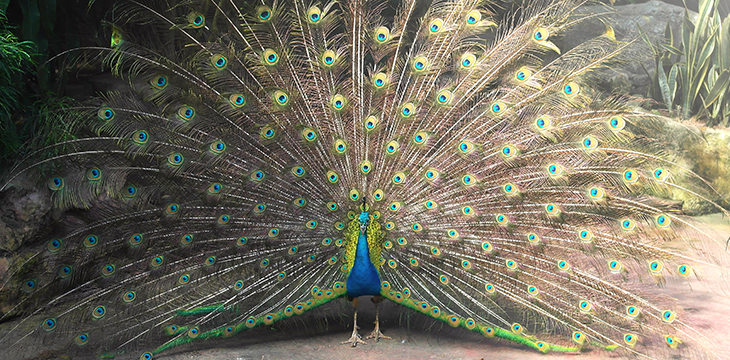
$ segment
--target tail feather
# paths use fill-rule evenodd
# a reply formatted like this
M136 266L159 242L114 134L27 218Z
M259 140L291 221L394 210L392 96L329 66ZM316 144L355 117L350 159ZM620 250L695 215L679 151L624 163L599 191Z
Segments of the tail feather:
M604 95L594 86L600 71L620 64L630 42L618 41L608 24L603 35L568 50L553 40L574 30L575 24L600 14L583 14L584 0L540 0L504 8L486 1L400 1L392 9L387 1L241 3L231 1L123 2L114 11L111 48L85 49L101 56L103 65L129 81L129 89L109 92L67 115L85 127L79 137L38 152L52 156L24 158L11 172L2 189L29 173L52 192L53 205L67 212L67 228L15 261L0 289L13 305L4 307L0 320L10 324L0 338L19 357L34 356L33 343L39 340L64 352L145 356L201 339L232 336L244 330L290 318L347 294L345 285L355 253L347 252L348 224L366 206L383 230L382 254L374 262L383 281L382 295L397 303L457 326L521 343L540 351L578 351L592 347L652 358L676 355L681 340L691 356L720 356L718 344L659 288L699 282L723 290L729 259L723 243L703 225L684 216L673 204L657 200L679 194L708 203L728 215L716 200L723 195L650 137L664 119L635 107L625 97Z

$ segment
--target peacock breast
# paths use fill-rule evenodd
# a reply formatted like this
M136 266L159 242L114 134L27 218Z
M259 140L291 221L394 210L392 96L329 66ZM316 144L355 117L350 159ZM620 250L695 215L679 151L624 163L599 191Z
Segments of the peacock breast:
M363 212L358 219L351 221L344 234L346 242L346 265L349 270L346 286L348 296L352 298L365 295L380 295L381 285L378 268L382 262L380 258L383 238L379 223L370 215L366 212Z

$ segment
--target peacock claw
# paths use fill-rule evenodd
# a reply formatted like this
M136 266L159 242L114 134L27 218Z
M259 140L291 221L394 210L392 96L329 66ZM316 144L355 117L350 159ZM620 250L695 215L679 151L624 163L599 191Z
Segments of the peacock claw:
M392 337L386 336L379 330L379 327L377 327L364 339L375 339L376 343L381 339L385 339L392 340Z
M368 339L372 338L375 339L376 343L381 339L393 339L390 337L386 336L380 331L379 320L379 305L382 300L381 296L375 296L371 299L375 305L375 309L376 317L374 322L375 326L373 332L365 338Z
M357 333L357 329L355 329L352 334L351 338L345 341L341 342L341 344L351 344L351 347L356 347L358 343L363 344L367 344L366 342L362 340L361 336Z

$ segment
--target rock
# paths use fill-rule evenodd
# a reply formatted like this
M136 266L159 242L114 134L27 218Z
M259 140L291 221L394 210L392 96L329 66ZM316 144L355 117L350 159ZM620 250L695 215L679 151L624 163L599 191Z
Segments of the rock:
M580 13L605 13L604 20L613 27L618 40L627 41L637 39L621 56L621 64L608 70L600 70L597 78L606 79L611 79L617 76L627 79L630 84L630 91L625 91L626 87L622 82L618 88L612 87L611 82L598 84L607 91L618 93L647 95L651 80L642 67L642 63L652 76L655 68L655 61L646 43L640 39L639 27L643 30L651 40L653 44L664 39L664 32L668 22L674 31L675 41L679 36L682 22L685 12L683 7L672 5L656 0L652 0L646 3L615 6L615 12L610 8L599 6L587 6ZM606 27L600 18L591 18L570 28L560 40L561 48L570 49L586 41L601 35L605 32ZM690 12L690 18L695 21L698 14Z
M46 229L52 220L51 203L50 197L46 189L23 189L16 187L11 187L0 193L0 252L12 252L18 249L31 239L41 230Z

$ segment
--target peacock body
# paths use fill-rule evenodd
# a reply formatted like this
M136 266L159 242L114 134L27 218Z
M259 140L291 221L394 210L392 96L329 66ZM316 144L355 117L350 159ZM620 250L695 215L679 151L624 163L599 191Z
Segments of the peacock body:
M38 177L59 209L84 208L89 210L33 251L18 257L3 283L2 347L15 358L37 357L35 343L50 344L64 354L149 359L181 344L220 337L240 336L246 330L296 316L335 299L373 295L376 303L386 299L458 327L517 342L541 352L575 352L592 347L648 357L718 355L709 336L686 322L672 301L648 290L668 281L703 281L714 286L722 280L701 276L706 269L727 270L727 253L704 230L655 198L682 191L710 203L719 196L708 183L674 161L645 133L660 118L629 105L627 99L595 92L591 80L600 70L615 64L628 43L618 41L608 25L603 35L570 49L560 49L552 40L591 15L581 14L582 0L552 0L498 4L477 0L308 2L174 1L122 2L115 8L110 48L89 49L130 83L127 90L109 92L70 114L84 126L80 137L56 146L54 155L24 159L6 178L5 187L23 176ZM679 252L662 246L667 241L686 242L690 248ZM355 323L351 346L361 342ZM375 340L384 337L376 325Z

